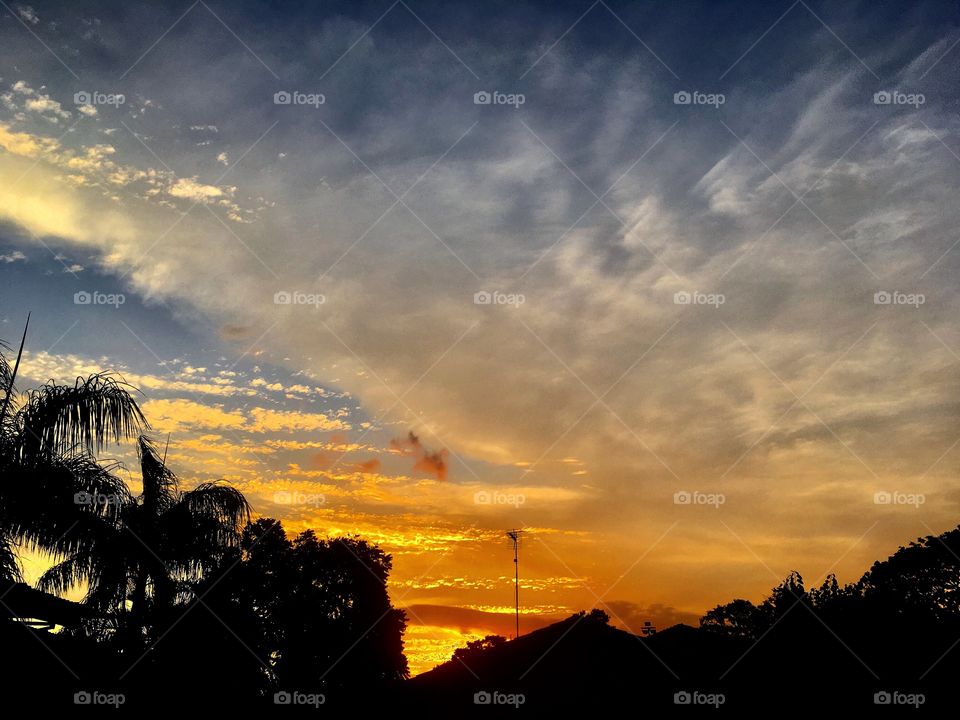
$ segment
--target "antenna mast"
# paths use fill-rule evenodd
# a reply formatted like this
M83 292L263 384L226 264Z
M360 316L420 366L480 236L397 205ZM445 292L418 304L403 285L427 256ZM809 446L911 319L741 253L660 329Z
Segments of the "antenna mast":
M520 636L519 627L519 552L518 552L521 534L525 531L519 529L514 529L506 531L506 536L510 538L513 544L514 552L515 576L515 602L516 632L515 639Z

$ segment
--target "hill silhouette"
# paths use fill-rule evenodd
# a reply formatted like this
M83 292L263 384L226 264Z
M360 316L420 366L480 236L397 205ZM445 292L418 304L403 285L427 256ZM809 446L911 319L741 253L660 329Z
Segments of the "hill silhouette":
M877 637L868 646L852 636L842 637L813 618L798 615L795 624L786 622L769 632L762 642L679 624L646 638L610 626L603 612L580 613L512 641L475 651L469 658L453 659L408 681L403 700L410 707L431 707L451 712L482 715L494 704L505 710L519 707L535 714L640 707L671 712L683 711L685 705L713 706L731 711L820 699L835 708L876 710L889 695L890 704L910 705L911 696L922 695L922 707L953 706L952 686L959 664L947 654L932 673L920 679L925 670L940 657L960 635L921 632L911 637Z
M523 695L523 705L540 710L617 704L655 688L670 695L681 690L679 676L704 685L724 663L731 664L747 644L742 640L717 636L686 625L676 625L650 637L641 637L611 626L605 612L595 610L575 614L566 619L508 642L476 652L468 657L453 659L410 680L410 702L436 704L452 709L466 709L474 706L488 694L492 704L510 704L498 696Z

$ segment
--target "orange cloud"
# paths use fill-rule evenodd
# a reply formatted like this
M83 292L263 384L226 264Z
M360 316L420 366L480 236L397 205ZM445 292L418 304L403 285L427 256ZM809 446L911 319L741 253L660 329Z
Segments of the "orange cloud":
M512 636L515 631L515 617L513 608L506 608L501 612L492 612L468 607L428 604L411 604L405 608L410 624L456 628L462 632L482 631L488 634L497 634ZM525 613L521 620L521 631L526 632L543 627L566 617L568 612L545 613Z
M404 640L405 650L412 675L424 672L450 659L454 650L472 641L493 633L511 638L515 631L515 619L512 609L494 613L462 607L427 604L416 604L405 607L409 623ZM569 613L558 613L553 615L525 616L521 617L521 632L528 632L564 618Z
M250 412L253 422L247 429L252 432L287 431L299 430L304 431L339 429L347 427L346 423L337 418L319 413L303 413L295 411L272 410L264 408L252 408Z
M310 461L312 466L318 469L329 469L335 460L337 456L333 453L324 450L316 453L311 456Z
M357 467L360 472L366 474L377 473L381 467L381 461L376 458L372 458L372 459L358 463Z
M153 428L160 432L177 432L184 428L223 429L239 430L244 426L246 419L241 411L224 410L221 406L204 404L182 399L159 399L146 401L141 408L149 419Z
M438 451L430 451L422 445L417 435L410 431L407 438L391 440L391 447L406 456L413 456L415 460L413 469L433 476L442 481L446 479L448 467L447 462L448 452L445 448Z

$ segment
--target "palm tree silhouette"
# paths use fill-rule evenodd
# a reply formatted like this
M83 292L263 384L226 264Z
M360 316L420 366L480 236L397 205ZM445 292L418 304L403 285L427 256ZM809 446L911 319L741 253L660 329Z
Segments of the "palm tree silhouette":
M189 491L180 491L178 478L167 466L151 440L142 435L138 441L143 487L141 494L135 498L126 490L106 499L106 503L116 505L115 512L99 514L96 526L68 556L45 572L37 583L39 589L60 594L84 581L88 584L84 603L102 617L110 617L122 631L126 643L143 644L169 609L193 596L192 588L220 564L228 553L239 546L242 528L250 518L250 507L242 493L232 487L217 483L204 483Z
M118 464L99 464L95 456L105 445L138 436L147 423L127 384L109 373L100 373L77 379L74 385L61 385L52 381L21 396L17 394L15 383L26 336L26 327L15 364L11 367L3 351L10 349L0 342L0 379L4 392L0 415L0 583L20 582L21 576L16 550L18 544L56 556L74 552L86 544L91 529L116 517L117 505L82 502L85 498L113 497L127 492L123 482L112 473Z

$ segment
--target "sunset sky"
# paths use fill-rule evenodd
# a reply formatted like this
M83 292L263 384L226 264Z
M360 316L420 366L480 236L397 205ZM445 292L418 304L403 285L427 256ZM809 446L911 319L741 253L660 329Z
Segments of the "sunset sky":
M414 673L430 668L469 638L513 633L513 554L504 530L527 529L521 552L522 630L600 605L621 628L685 623L734 596L757 600L793 569L814 585L832 571L845 583L913 537L949 530L958 523L960 442L960 202L960 15L954 3L642 3L433 3L410 0L293 5L280 13L268 4L182 1L162 7L123 3L9 4L0 11L0 338L15 346L32 311L20 387L112 369L142 391L142 408L185 484L222 478L242 489L258 513L325 536L359 532L394 555L390 597L408 611L407 652ZM114 448L137 486L132 447Z

